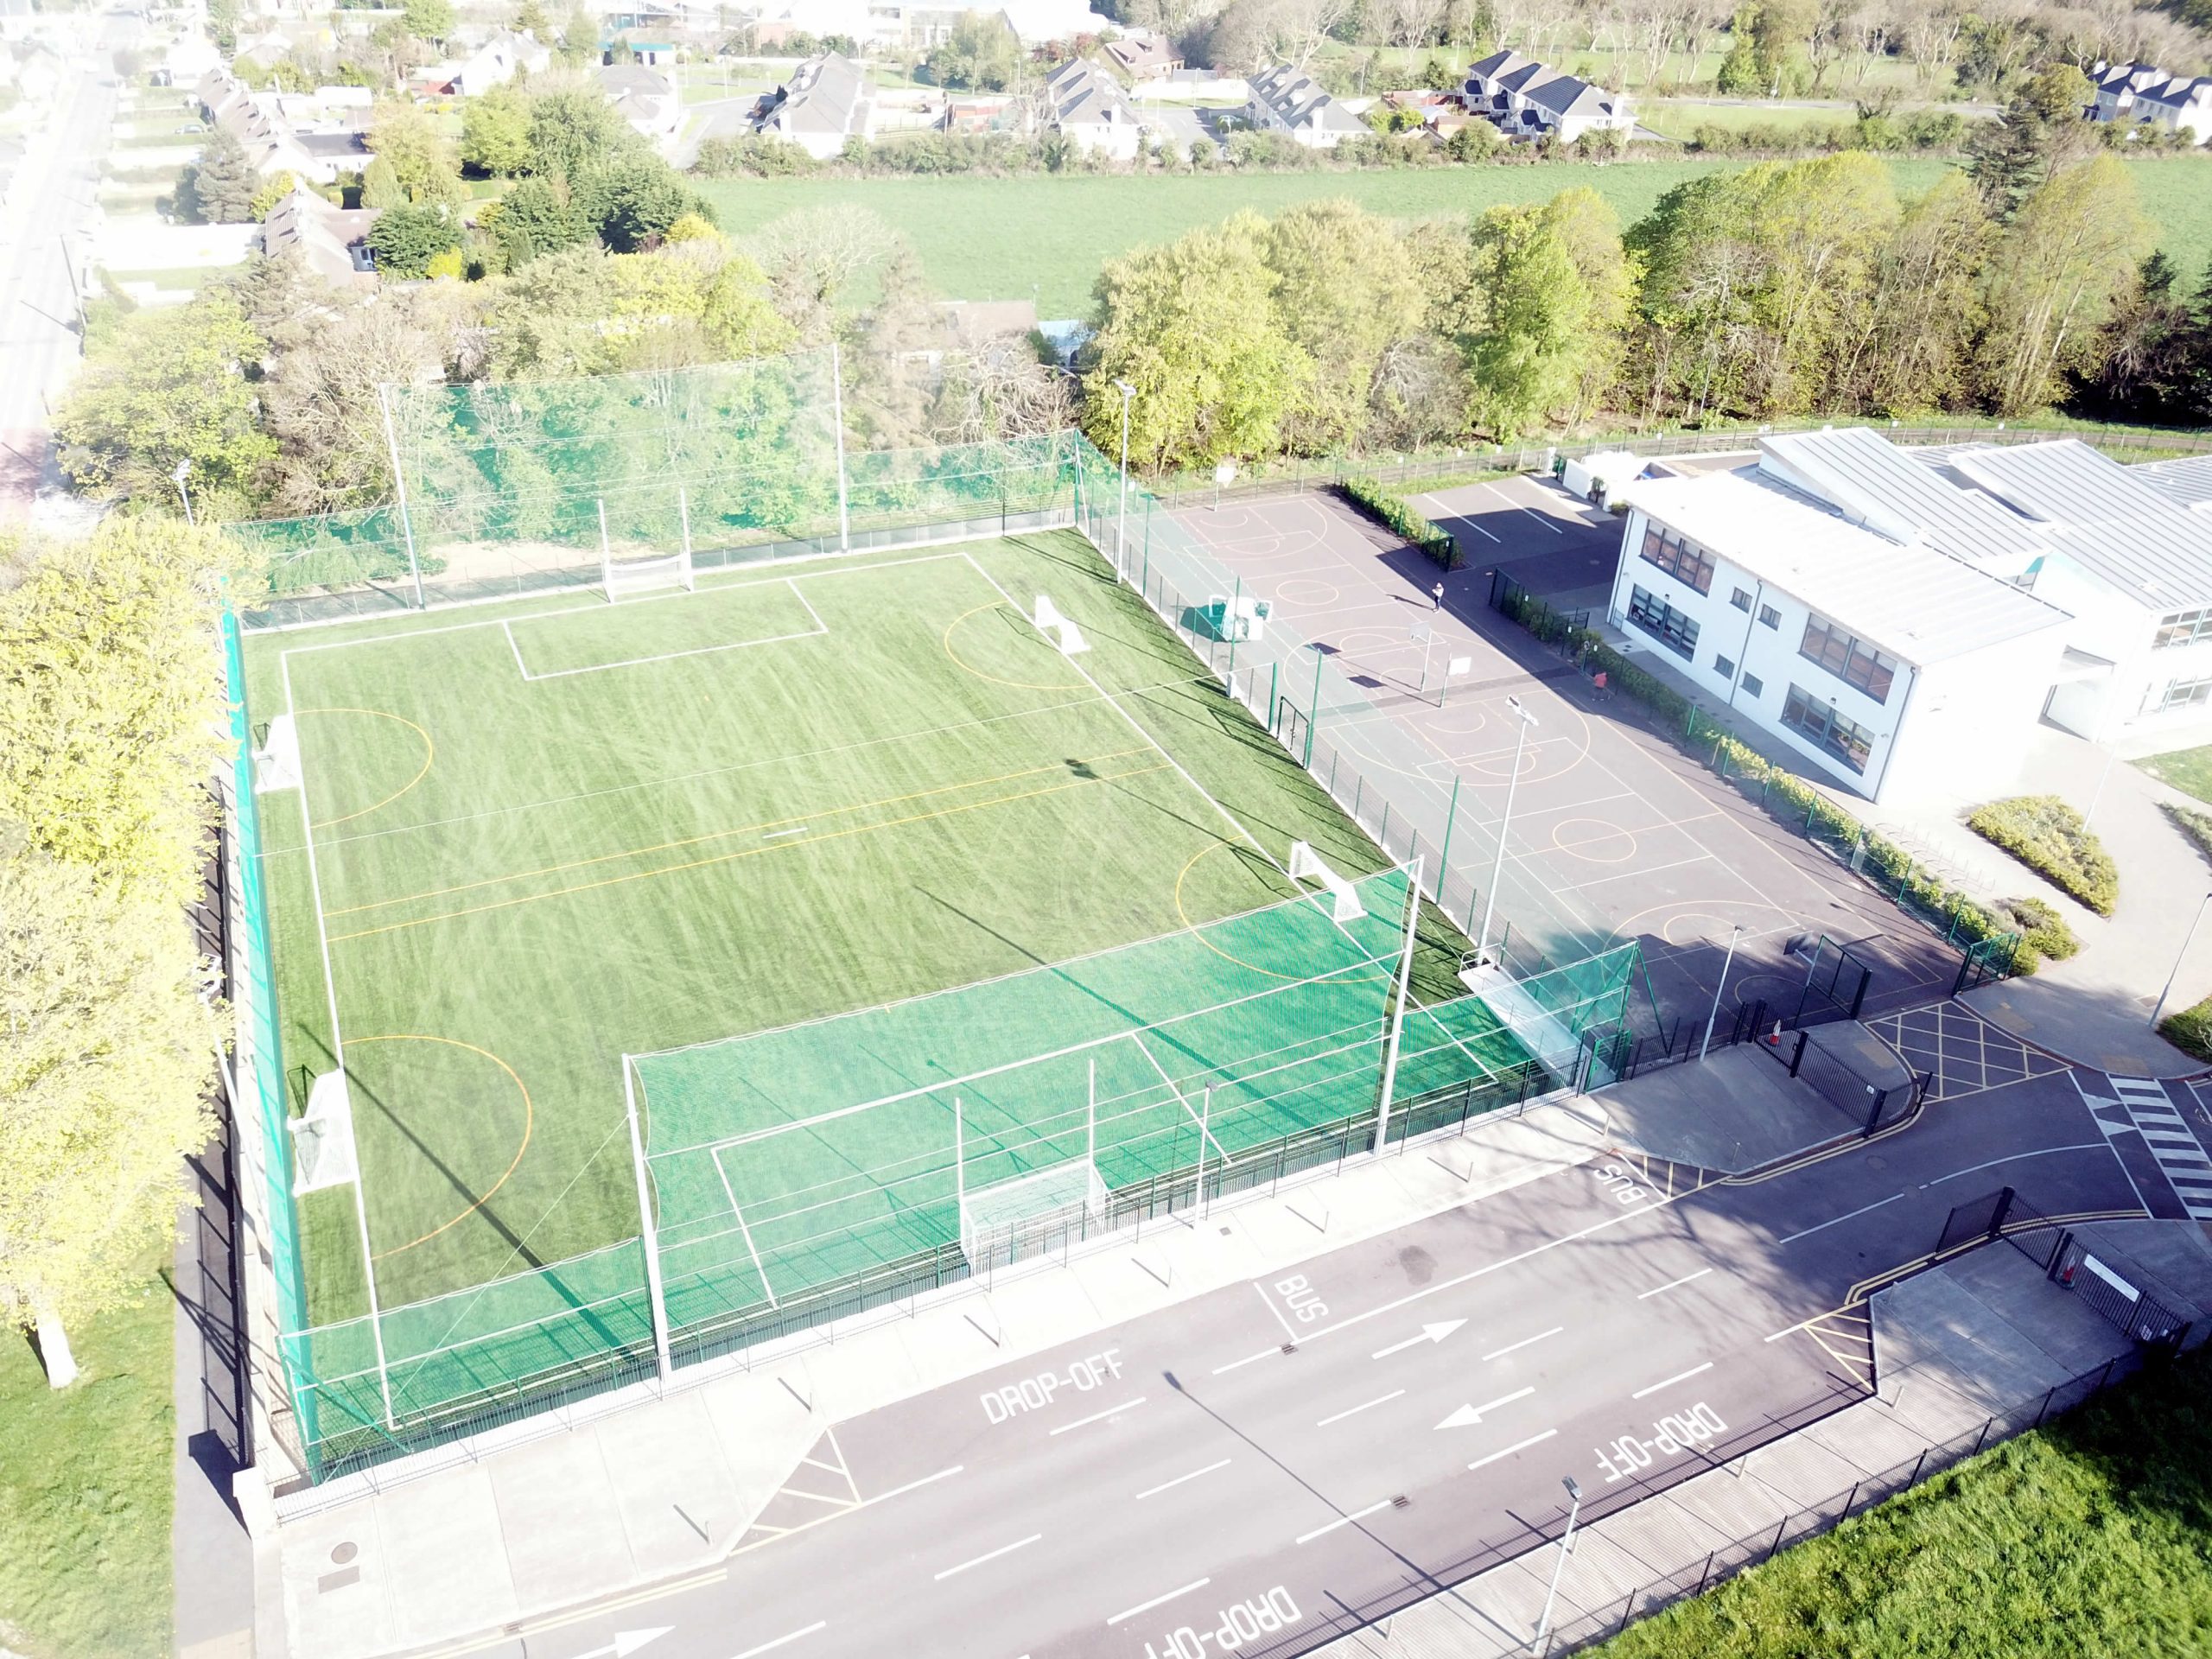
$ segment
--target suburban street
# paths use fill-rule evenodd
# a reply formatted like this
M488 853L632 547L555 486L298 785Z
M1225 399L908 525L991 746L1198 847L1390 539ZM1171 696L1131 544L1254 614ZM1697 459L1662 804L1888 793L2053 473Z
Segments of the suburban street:
M0 516L22 518L45 475L50 400L58 397L79 355L76 297L70 272L73 260L80 274L86 269L86 244L98 212L93 193L113 124L118 94L109 55L135 41L143 26L137 18L112 16L99 20L94 53L72 61L48 117L33 135L0 222L0 350L10 366L0 387Z
M996 1655L1178 1656L1303 1651L1388 1599L1452 1582L1488 1550L1511 1554L1554 1522L1570 1476L1592 1503L1696 1471L1714 1446L1729 1455L1865 1395L1872 1348L1863 1310L1837 1313L1858 1286L1928 1253L1952 1205L2011 1182L2050 1214L2141 1213L2135 1188L2101 1135L2073 1074L2053 1074L1940 1103L1907 1130L1764 1179L1733 1185L1628 1156L1599 1160L1315 1260L1301 1271L1225 1290L834 1427L721 1566L588 1612L438 1651L518 1653L546 1659L627 1651L652 1630L655 1659L918 1653L917 1631L956 1632L925 1650Z

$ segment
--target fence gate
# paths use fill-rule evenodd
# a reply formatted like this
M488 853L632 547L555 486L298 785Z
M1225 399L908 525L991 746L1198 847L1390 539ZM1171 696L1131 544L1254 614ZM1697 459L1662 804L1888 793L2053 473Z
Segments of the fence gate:
M2005 977L2010 973L2019 936L2016 931L1993 935L1972 944L1965 950L1952 994L1955 997L1989 980Z
M1278 696L1273 727L1274 732L1287 751L1302 765L1310 765L1311 721L1306 711L1297 707L1288 696Z
M1792 1028L1847 1020L1858 1020L1872 977L1872 969L1848 947L1823 934L1808 947L1795 944L1790 953L1808 964L1796 1012L1789 1023Z
M2069 1230L2060 1236L2047 1273L2053 1282L2080 1295L2093 1309L2134 1341L2153 1350L2177 1351L2190 1329L2189 1323L2136 1282L2140 1271L2113 1256L2109 1260L2093 1252L2077 1234Z

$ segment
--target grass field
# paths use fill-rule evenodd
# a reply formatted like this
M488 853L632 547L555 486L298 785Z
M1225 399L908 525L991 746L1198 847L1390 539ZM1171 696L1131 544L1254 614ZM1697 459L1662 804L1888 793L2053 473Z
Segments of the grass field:
M2209 804L2212 804L2212 745L2142 758L2134 763L2149 775Z
M353 1093L377 1287L387 1310L634 1237L639 1226L620 1057L709 1041L1006 975L1252 911L1292 892L1274 863L1300 838L1351 875L1376 868L1376 851L1078 538L1062 534L707 577L699 590L606 602L593 593L248 639L253 719L295 711L315 836L310 860L297 791L263 796L289 1083L297 1107L308 1076L332 1067L334 1003ZM323 1324L366 1311L352 1189L302 1199L312 1317ZM726 1074L713 1103L726 1133L786 1117L785 1063ZM905 1081L960 1074L965 1030L935 1031L925 1016L908 1050L866 1062ZM1077 622L1092 648L1065 658L1023 616L1040 592ZM1052 1050L1080 1014L1040 1008L984 1040ZM1458 938L1440 930L1416 979L1431 998L1457 995Z
M2149 1372L2052 1426L2006 1443L1694 1600L1684 1603L1586 1652L1607 1659L1827 1659L1829 1655L1900 1659L2082 1659L2203 1654L2212 1624L2212 1351L2201 1348L2165 1370Z
M1688 179L1744 162L1674 160L1595 165L1441 167L1419 170L1156 176L1102 175L700 181L725 227L741 238L785 213L834 204L862 206L880 215L917 248L929 284L944 297L976 300L1034 296L1045 318L1087 315L1095 282L1104 260L1135 246L1161 242L1249 207L1268 215L1314 199L1347 198L1380 213L1405 218L1471 213L1494 204L1541 200L1571 186L1587 185L1609 200L1625 224L1647 213L1666 190ZM2159 227L2161 244L2193 284L2212 252L2212 157L2139 162L2135 174L2145 211ZM1932 159L1891 162L1900 190L1923 191L1951 164Z
M86 1323L73 1333L81 1379L66 1391L51 1390L26 1340L11 1330L0 1343L0 1646L40 1659L161 1659L170 1651L174 1307L166 1287L149 1266L146 1283L126 1306Z

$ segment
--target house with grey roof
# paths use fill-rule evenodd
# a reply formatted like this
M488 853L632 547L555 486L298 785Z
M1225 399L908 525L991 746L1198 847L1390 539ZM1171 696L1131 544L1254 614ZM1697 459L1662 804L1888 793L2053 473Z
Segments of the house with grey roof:
M1309 149L1332 149L1344 139L1368 132L1365 124L1335 99L1306 72L1282 63L1249 78L1246 115L1255 130L1281 133Z
M2191 143L2202 145L2212 141L2212 76L2179 76L2140 62L2113 64L2099 61L2090 73L2094 98L2082 113L2092 121L2137 128L2152 126L2184 134Z
M1626 97L1510 50L1501 50L1471 65L1460 96L1470 111L1491 119L1507 137L1532 139L1548 135L1569 143L1592 131L1630 133L1637 124L1631 104Z
M302 185L298 185L271 208L259 230L262 249L268 256L297 255L310 271L340 288L373 287L377 279L365 246L366 232L378 215L377 209L341 209Z
M512 80L518 73L541 73L550 63L550 51L529 31L499 29L459 62L451 80L454 92L472 98Z
M839 54L829 53L802 63L788 80L759 100L753 119L754 131L796 143L819 161L833 157L855 137L864 141L871 136L876 109L873 92L861 67Z
M632 129L658 146L673 138L682 124L681 99L674 82L657 70L634 63L603 67L596 71L597 81L616 111Z
M1042 92L1049 129L1061 133L1083 150L1125 161L1135 159L1141 146L1143 124L1120 84L1091 60L1077 58L1058 67L1046 79Z

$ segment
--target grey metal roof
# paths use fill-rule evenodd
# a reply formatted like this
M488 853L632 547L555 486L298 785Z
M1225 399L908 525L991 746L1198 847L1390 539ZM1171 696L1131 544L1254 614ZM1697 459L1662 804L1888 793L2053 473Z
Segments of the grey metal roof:
M1612 107L1610 97L1604 89L1572 74L1561 73L1531 88L1524 92L1530 103L1559 115L1609 112Z
M1058 125L1140 124L1138 115L1118 83L1087 60L1077 58L1060 66L1047 77L1045 87L1052 108L1052 119Z
M2131 472L2180 505L2192 508L2212 509L2212 454L2136 465Z
M1951 468L2039 523L2053 546L2107 584L2159 612L2212 603L2212 521L2182 506L2133 469L2122 466L2077 440L2063 439L2010 448L1988 448L1955 454Z
M2067 624L2068 613L1935 546L1891 541L1753 467L1693 477L1638 480L1625 490L1629 504L1906 663L1923 666Z
M1929 466L1866 427L1764 436L1759 441L1763 467L1833 504L1847 516L1895 540L1923 542L1957 556L1974 561L2008 560L2050 548L2050 537L1989 497L1950 484Z

